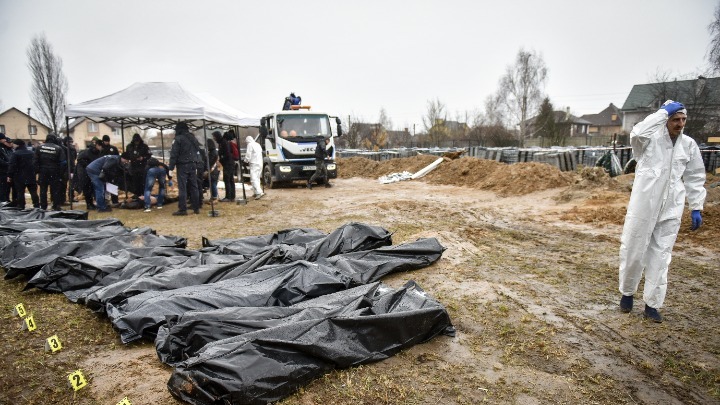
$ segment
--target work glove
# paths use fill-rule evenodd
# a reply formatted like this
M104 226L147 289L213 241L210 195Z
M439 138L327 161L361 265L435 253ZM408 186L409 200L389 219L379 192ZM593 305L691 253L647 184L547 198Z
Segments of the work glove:
M702 218L701 214L699 210L693 210L691 213L691 217L692 221L691 230L697 230L702 224Z
M668 117L671 116L676 113L680 110L684 109L685 107L682 103L673 101L672 100L668 100L663 104L664 105L660 108L666 111L668 115Z
M98 176L101 181L104 181L106 177L106 175L104 171L101 171Z

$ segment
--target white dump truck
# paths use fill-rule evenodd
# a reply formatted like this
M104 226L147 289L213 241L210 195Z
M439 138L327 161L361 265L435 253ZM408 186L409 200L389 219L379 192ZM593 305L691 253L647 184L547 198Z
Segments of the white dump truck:
M334 138L342 135L341 120L337 117L331 116L325 113L311 111L309 106L296 106L288 110L262 116L258 142L263 146L264 160L262 179L266 187L275 188L284 185L288 185L294 181L308 181L315 171L315 162L314 153L318 140L330 139L330 144L335 149ZM337 167L334 152L332 158L326 161L328 176L332 179L337 178ZM333 132L331 120L337 125Z

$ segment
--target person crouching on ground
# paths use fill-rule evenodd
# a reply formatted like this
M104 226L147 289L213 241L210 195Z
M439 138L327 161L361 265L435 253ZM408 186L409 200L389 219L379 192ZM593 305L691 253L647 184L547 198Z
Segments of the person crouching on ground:
M168 166L154 157L150 157L147 161L147 173L145 177L144 198L144 212L151 212L151 192L156 180L157 180L159 186L156 207L156 209L162 209L166 193L166 176L168 180L172 180Z
M250 136L246 136L246 151L244 160L249 166L250 178L254 193L254 198L257 200L261 198L265 195L261 187L260 178L262 171L263 164L262 147Z
M125 152L121 155L106 155L98 158L91 162L86 168L86 173L89 177L92 183L95 193L96 206L99 212L109 212L113 209L108 206L105 198L106 182L115 183L123 176L123 172L128 170L127 166L129 162L129 157Z
M682 133L687 117L687 111L681 103L668 100L660 109L634 126L630 136L630 141L637 164L635 176L621 239L619 277L619 289L622 295L620 306L622 312L631 312L633 305L633 297L638 288L643 271L645 275L643 298L645 304L644 317L658 323L664 320L658 311L663 305L667 287L667 275L672 251L680 225L686 196L691 210L692 230L698 229L702 223L701 211L705 200L705 168L698 146L692 138Z

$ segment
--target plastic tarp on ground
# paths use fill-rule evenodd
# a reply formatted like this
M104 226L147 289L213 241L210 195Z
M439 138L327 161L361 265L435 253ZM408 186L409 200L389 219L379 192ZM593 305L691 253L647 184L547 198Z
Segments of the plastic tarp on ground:
M67 106L64 113L68 117L77 117L100 118L118 122L126 121L134 125L153 127L169 127L179 121L190 121L196 126L202 126L206 123L212 123L243 126L259 126L259 119L250 116L238 110L230 108L211 97L206 95L199 97L183 88L179 83L169 82L147 82L136 83L125 89L101 98Z
M311 300L286 308L249 308L229 309L224 313L194 313L168 319L168 325L157 338L156 345L160 358L169 362L185 356L193 356L177 364L168 384L169 391L183 400L195 404L264 404L282 399L313 380L336 368L345 368L382 360L416 344L427 341L440 334L455 335L448 313L442 305L428 296L414 283L410 282L398 291L378 283ZM196 339L196 330L205 331L205 336L216 334L224 339L204 344Z
M88 221L79 216L75 223L64 217L43 219L43 213L28 215L0 208L0 262L9 276L28 276L27 288L37 287L52 292L64 292L68 298L96 310L105 310L123 343L142 338L155 339L160 358L178 366L168 386L173 394L195 404L224 403L266 403L283 397L328 370L380 360L410 346L453 331L446 310L412 283L397 291L377 283L380 278L394 272L421 269L439 260L444 249L434 237L392 246L391 233L380 227L356 223L347 224L328 234L312 229L291 229L268 235L213 241L203 239L204 248L198 251L184 249L185 238L156 236L150 228L128 229L115 220Z

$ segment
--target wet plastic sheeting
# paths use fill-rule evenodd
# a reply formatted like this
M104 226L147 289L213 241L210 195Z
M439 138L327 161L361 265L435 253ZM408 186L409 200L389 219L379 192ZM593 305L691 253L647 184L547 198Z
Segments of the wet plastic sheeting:
M122 226L123 224L118 220L113 218L98 220L77 220L71 219L59 218L57 219L29 220L14 219L7 222L0 221L0 236L9 235L14 235L29 229L54 229L83 228L87 229L96 228L107 226Z
M327 263L332 265L344 274L352 278L356 284L364 284L379 280L386 275L397 272L414 270L426 267L439 260L445 249L436 238L425 238L412 242L365 251L355 252L336 255L326 259Z
M206 310L232 306L262 307L267 306L288 306L309 299L347 289L352 280L343 276L329 266L303 261L299 261L289 264L270 266L267 269L225 281L165 291L151 291L131 297L115 305L108 302L106 309L113 325L119 333L123 344L142 338L154 339L158 328L165 320L166 315L179 315L190 310Z
M350 314L370 307L374 295L381 283L377 282L312 299L289 307L229 307L206 311L192 311L179 315L167 317L167 322L160 328L155 342L156 350L161 361L171 366L196 355L206 344L256 331L280 326L290 323Z
M59 242L56 238L51 245L32 252L21 259L13 262L6 266L7 271L6 278L12 278L22 274L28 277L34 276L44 265L53 263L59 257L72 256L80 258L134 247L153 246L184 247L188 241L184 238L169 236L157 236L153 234L130 233L109 238L98 233L93 235L87 235L81 240Z
M8 272L6 278L16 277L20 272L11 271L14 264L35 256L44 249L55 247L62 250L64 244L76 244L65 248L67 252L77 248L77 244L85 242L90 244L99 239L107 239L118 236L127 235L142 235L151 234L152 230L148 228L143 228L131 231L123 227L118 226L114 227L105 227L94 229L79 229L75 228L59 229L29 229L15 236L13 241L3 248L2 255L0 255L0 263ZM32 276L36 270L28 276Z
M294 322L281 322L277 325L244 333L205 345L196 355L178 364L168 383L169 390L178 397L193 404L265 404L282 399L313 380L336 368L345 368L382 360L416 344L424 342L440 334L455 335L448 313L441 304L430 298L412 282L399 291L379 286L368 308L350 314L322 317ZM305 307L312 304L306 301Z
M256 253L260 249L279 244L294 245L306 244L325 237L328 235L315 229L297 228L292 228L265 235L231 239L210 240L204 237L202 239L203 247L218 247L218 252L228 254L243 254L247 255Z
M66 292L85 289L95 285L104 280L112 280L111 274L126 268L132 261L139 265L134 266L134 270L146 273L152 272L158 266L165 263L185 263L191 257L201 255L197 251L165 246L161 247L151 247L133 248L118 250L105 254L93 255L80 258L71 256L61 257L43 266L27 284L24 289L37 288L52 292ZM73 299L67 296L72 301L77 303L77 299ZM133 273L128 269L128 276Z
M139 277L123 279L97 289L85 297L85 305L97 312L104 312L109 304L117 304L131 297L148 292L157 292L191 287L197 285L213 283L243 262L237 260L222 264L203 265L187 263L174 267L170 266L158 268L156 272ZM243 255L227 255L228 258L241 256Z
M315 261L319 258L326 258L343 253L360 251L374 249L384 246L388 246L392 244L391 233L382 227L369 225L360 223L350 223L340 227L322 239L307 244L307 252L304 258L309 261Z
M8 221L24 221L42 219L59 218L63 218L75 220L87 220L89 212L80 210L54 211L47 211L39 209L20 210L15 208L3 208L0 211L0 223Z

